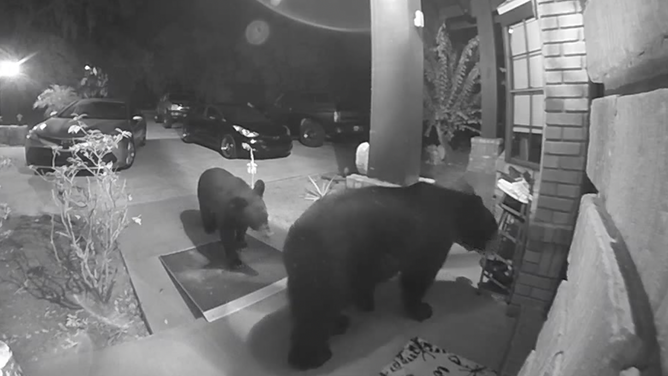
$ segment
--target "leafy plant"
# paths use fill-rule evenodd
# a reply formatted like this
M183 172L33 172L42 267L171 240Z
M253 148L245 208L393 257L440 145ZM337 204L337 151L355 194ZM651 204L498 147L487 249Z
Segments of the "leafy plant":
M441 145L448 154L451 150L449 144L456 131L467 129L480 134L481 114L481 99L478 85L480 80L479 59L479 40L477 36L471 39L460 52L454 47L444 22L439 28L436 36L434 45L425 47L423 107L424 111L425 133L427 137L435 127Z
M54 257L59 268L58 274L66 276L65 282L61 283L60 289L51 287L55 291L62 291L73 294L73 302L84 308L89 300L97 304L106 305L111 298L117 272L113 262L119 255L117 241L122 232L132 221L141 224L140 217L129 218L127 205L131 198L108 156L119 144L124 137L130 137L130 133L119 130L115 135L102 134L99 130L90 129L82 122L81 117L75 117L75 123L69 129L69 133L77 135L77 142L70 150L72 154L65 166L55 167L55 159L58 153L64 151L59 147L54 147L53 171L45 175L45 179L52 184L52 197L58 209L58 213L52 216L51 243ZM59 246L60 242L54 241L56 236L64 238L67 246ZM87 174L84 185L76 178L83 172ZM54 277L49 282L57 281Z
M60 111L68 105L78 99L80 99L74 88L68 86L58 85L52 85L42 92L37 98L33 105L33 109L44 109L45 116L47 116L53 111Z
M331 179L325 184L321 187L309 176L308 178L314 187L314 189L307 190L305 198L314 202L326 196L330 191L331 185L334 180L335 179Z
M108 75L99 68L86 66L85 74L80 83L79 91L82 97L87 98L104 98L108 96Z

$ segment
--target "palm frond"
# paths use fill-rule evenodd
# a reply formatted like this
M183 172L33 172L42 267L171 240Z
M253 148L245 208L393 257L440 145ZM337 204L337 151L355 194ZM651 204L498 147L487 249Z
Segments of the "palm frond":
M439 27L435 36L434 47L425 47L425 58L423 100L423 117L426 126L425 135L429 135L430 130L435 126L441 141L449 141L456 129L480 126L480 94L477 90L480 77L479 62L479 40L476 36L469 41L459 54L450 39L445 23Z

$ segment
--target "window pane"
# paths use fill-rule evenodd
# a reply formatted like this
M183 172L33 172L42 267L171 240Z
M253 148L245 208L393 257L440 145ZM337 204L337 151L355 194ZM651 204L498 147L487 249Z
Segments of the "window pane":
M526 52L526 38L524 28L524 26L522 22L519 23L510 27L511 32L509 36L511 43L511 56L515 56Z
M542 150L542 134L518 133L513 133L513 136L511 148L511 157L539 164L541 160Z
M532 109L531 116L531 125L535 127L543 127L545 122L544 103L544 94L536 94L531 96L531 105Z
M531 162L537 163L539 164L541 160L542 150L542 134L531 134L529 144L529 151L528 160Z
M513 89L523 89L528 88L528 66L527 57L516 59L513 62L513 69L512 73L513 77Z
M541 43L539 23L536 19L532 19L531 21L527 21L526 26L526 36L528 44L528 51L534 51L541 50L542 48Z
M544 73L543 62L543 58L542 54L539 54L529 57L529 63L530 67L529 71L530 75L530 87L543 87L543 77Z
M529 150L529 145L530 133L513 133L513 136L511 150L511 157L520 159L524 160L528 160Z
M530 115L531 103L529 95L514 95L514 110L513 115L514 119L513 124L516 125L522 125L526 126L530 125L531 118Z

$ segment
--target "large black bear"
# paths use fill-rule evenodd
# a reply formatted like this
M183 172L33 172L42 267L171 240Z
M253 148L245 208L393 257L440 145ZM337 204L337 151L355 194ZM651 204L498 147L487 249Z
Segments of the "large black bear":
M265 185L262 180L257 180L253 189L243 180L221 168L210 168L202 173L198 182L197 193L203 225L206 232L211 233L217 229L219 232L227 263L231 267L238 267L242 264L237 251L247 246L245 238L248 227L261 232L268 237L271 233L268 223L268 214L266 206L263 200Z
M341 311L351 304L363 311L374 311L374 294L375 286L399 273L403 305L409 318L422 321L432 316L432 309L423 299L443 264L453 243L458 243L470 250L484 250L496 236L497 224L493 214L483 205L482 197L421 182L408 187L369 187L351 190L322 198L307 209L289 230L284 246L283 255L288 278L287 288L293 326L288 361L292 367L302 370L321 367L332 355L328 342L331 336L341 334L348 328L349 320Z

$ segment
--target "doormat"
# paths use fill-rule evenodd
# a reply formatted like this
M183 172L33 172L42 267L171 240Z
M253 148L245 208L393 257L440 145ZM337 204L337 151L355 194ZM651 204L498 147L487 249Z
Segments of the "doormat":
M283 290L286 286L286 275L281 252L270 246L247 235L248 247L238 252L244 265L236 270L226 270L223 266L223 251L221 242L215 242L192 248L172 254L160 256L160 260L177 286L191 301L196 309L200 311L207 321L211 322L240 310L269 297Z
M498 374L486 367L473 362L456 354L449 352L429 343L421 338L416 337L411 340L395 358L393 362L386 367L380 372L380 376L432 376L437 375L448 376L498 376Z

